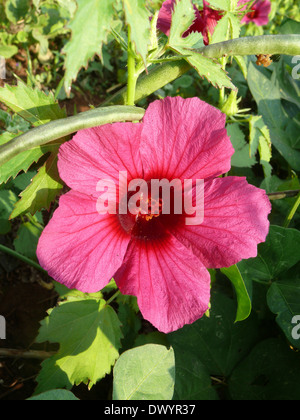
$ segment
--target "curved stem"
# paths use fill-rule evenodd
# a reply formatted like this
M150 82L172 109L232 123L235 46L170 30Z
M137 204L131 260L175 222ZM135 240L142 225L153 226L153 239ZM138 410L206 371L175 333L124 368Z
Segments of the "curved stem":
M300 55L300 35L266 35L251 37L244 37L210 45L194 50L202 54L203 56L211 58L219 58L223 56L233 56L237 55L240 56L266 54L271 54Z
M290 214L288 214L283 226L286 228L288 228L300 204L300 193L299 193L296 200L289 213Z
M140 108L125 106L114 106L110 107L93 109L70 117L52 121L48 123L32 129L29 131L17 137L0 147L0 166L7 162L12 158L20 153L35 147L41 146L57 139L62 138L79 130L115 122L128 121L135 121L139 120L143 117L145 112L144 109Z
M38 270L45 274L47 274L47 273L39 264L32 260L7 247L3 245L0 244L0 252L10 255L24 262Z
M178 58L178 60L157 66L146 74L140 77L138 82L137 82L135 94L135 103L139 102L140 100L145 98L167 84L170 83L187 72L191 67L185 60ZM107 106L116 104L121 105L126 103L127 93L126 87L116 92L116 93L105 101L101 106Z
M262 36L240 38L206 46L196 50L205 56L211 58L220 58L227 55L242 55L275 54L300 55L300 35L266 35ZM135 103L143 99L184 74L192 68L184 59L178 58L178 61L169 62L157 66L146 75L141 76L136 86ZM105 101L102 106L117 104L125 104L127 91L125 87L117 92Z
M106 304L108 305L120 294L120 290L119 290L113 294L110 299L107 300Z
M25 350L15 349L1 348L0 351L0 357L11 358L33 359L44 360L53 356L57 353L55 352L49 352L38 350Z
M128 28L128 58L127 65L128 69L127 90L127 98L126 105L129 105L134 106L135 100L135 94L137 78L136 73L136 67L135 58L132 51L132 46L130 41L131 37L131 33L130 26Z
M286 198L293 197L297 196L299 194L300 196L300 190L286 190L288 191L275 192L269 193L267 194L270 200L278 200Z

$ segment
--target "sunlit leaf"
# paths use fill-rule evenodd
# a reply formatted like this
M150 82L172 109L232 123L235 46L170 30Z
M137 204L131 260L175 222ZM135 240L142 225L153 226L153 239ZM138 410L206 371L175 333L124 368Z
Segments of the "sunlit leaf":
M237 266L236 265L226 268L221 268L221 272L231 281L234 287L237 297L238 307L237 309L236 322L245 320L251 313L252 305L244 280Z
M65 89L68 94L70 91L72 81L76 80L77 74L82 67L87 67L89 60L97 54L102 57L102 45L106 42L108 33L114 16L114 12L113 8L114 4L114 0L77 0L78 8L75 14L74 19L70 22L69 26L72 32L71 38L64 47L64 53L66 54L65 65L66 72L65 75Z
M20 79L17 86L12 86L6 85L2 88L0 88L0 101L13 111L17 113L23 118L35 126L47 123L49 121L65 117L65 111L59 107L52 94L47 95L38 89L33 89L25 84Z
M36 393L43 392L55 388L66 387L70 389L73 384L88 383L90 388L99 380L109 373L113 364L119 355L120 342L122 335L118 318L114 310L101 299L86 299L62 303L51 311L49 316L42 323L37 340L39 342L48 341L54 343L59 343L60 347L58 353L42 363L42 369L37 379L38 385Z
M168 350L165 346L153 344L149 344L129 350L123 353L116 363L114 370L114 377L113 400L165 400L172 399L174 391L175 375L175 367L174 352L172 348Z
M49 209L51 203L59 193L63 187L63 184L59 176L57 166L57 153L52 153L43 166L39 168L37 175L33 178L31 184L20 194L21 198L16 204L11 215L11 219L27 213L35 214L38 210L45 209Z
M131 40L135 45L136 52L142 57L144 63L146 64L146 57L148 49L150 42L150 14L145 5L145 1L141 0L123 0L126 19L127 24L130 26Z

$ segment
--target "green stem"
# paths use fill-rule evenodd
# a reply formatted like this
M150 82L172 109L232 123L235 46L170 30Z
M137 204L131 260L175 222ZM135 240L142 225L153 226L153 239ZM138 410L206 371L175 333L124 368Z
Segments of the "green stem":
M296 197L300 192L300 190L286 190L288 191L272 192L267 194L270 200L280 200L280 199Z
M15 349L1 348L0 351L0 357L11 358L33 359L44 360L53 356L57 353L55 352L48 352L40 350L25 350Z
M296 200L289 213L285 221L283 226L287 229L294 216L300 204L300 193L299 193Z
M126 105L134 106L135 100L135 94L137 79L136 72L136 68L135 57L132 50L131 38L131 34L130 27L128 27L128 59L127 63L128 69L127 93L127 98Z
M197 51L210 58L220 58L228 55L231 56L242 55L273 54L300 55L300 35L266 35L262 36L240 38L206 46ZM178 59L178 61L166 63L157 66L146 75L143 75L139 80L136 86L135 103L136 103L153 93L167 84L172 82L192 68L184 59ZM127 90L123 88L105 101L102 106L106 106L116 104L126 104Z
M293 34L291 35L267 35L251 37L244 37L209 45L196 50L193 50L202 54L203 56L211 58L219 58L223 56L234 56L236 55L241 56L265 54L271 54L300 55L300 35Z
M120 290L117 290L119 291L115 292L111 298L107 300L106 304L108 305L120 294Z
M170 83L187 72L191 67L185 60L179 59L175 61L157 66L146 74L140 77L138 82L137 82L135 94L135 103L136 103L153 93L167 84ZM112 96L102 104L102 106L117 105L121 105L126 103L127 93L126 87L118 91Z
M39 264L28 258L9 248L5 246L0 244L0 252L10 255L24 262L38 270L45 274L47 274L47 273Z
M223 87L220 89L219 96L219 106L220 108L224 105L225 101L225 87ZM222 69L225 71L227 62L227 58L226 57L222 57L220 60Z
M144 109L140 108L125 106L113 106L109 107L92 109L70 117L52 121L48 123L32 129L29 131L17 137L0 147L0 166L7 162L15 156L24 151L47 144L57 139L65 137L79 130L115 122L130 121L135 121L139 120L143 117L145 112Z

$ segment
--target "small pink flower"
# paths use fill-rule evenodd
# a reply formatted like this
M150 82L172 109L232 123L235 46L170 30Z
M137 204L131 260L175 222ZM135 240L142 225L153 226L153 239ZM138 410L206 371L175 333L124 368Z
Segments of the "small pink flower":
M233 148L225 128L225 114L197 98L185 99L177 97L154 101L148 108L141 123L116 123L79 131L71 140L60 147L58 165L60 176L72 190L60 197L59 206L40 237L37 253L40 264L47 270L50 276L68 287L91 293L101 290L113 276L122 293L136 296L142 315L161 331L167 333L175 330L202 317L208 308L210 299L210 275L206 268L218 268L233 265L241 260L257 256L257 244L265 241L269 227L268 216L271 206L265 192L247 183L246 178L218 176L229 171ZM100 194L97 190L99 180L107 179L118 184L120 171L127 171L128 181L140 178L148 182L154 179L204 180L204 219L201 225L186 225L184 214L175 214L174 209L168 214L159 214L154 217L128 214L99 214L97 210L97 200ZM118 207L123 200L119 196Z
M222 14L219 12L210 8L209 6L209 2L204 0L203 3L203 10L199 11L195 5L193 5L195 13L195 19L193 23L187 31L183 34L183 38L187 36L192 32L200 32L203 36L204 44L207 45L209 44L209 34L212 35L216 26L218 21L222 18ZM171 27L172 15L176 1L177 0L166 0L162 5L159 13L157 25L158 29L162 32L169 36Z
M242 22L245 23L253 22L258 26L260 26L267 25L269 21L269 17L268 17L271 11L271 2L268 0L257 0L252 6L250 11L243 17ZM240 0L239 5L245 4L245 3L249 3L249 0ZM245 6L242 10L246 10L246 5Z

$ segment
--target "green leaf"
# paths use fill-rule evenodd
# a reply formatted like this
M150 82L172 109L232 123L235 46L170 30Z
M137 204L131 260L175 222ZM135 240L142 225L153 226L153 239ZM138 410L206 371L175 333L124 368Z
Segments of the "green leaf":
M165 346L154 344L149 344L129 350L123 353L118 360L114 368L113 400L168 400L172 399L174 391L175 375L175 365L174 352L172 348L168 350Z
M226 128L232 144L235 150L235 152L231 159L231 165L237 167L251 167L255 165L256 161L255 157L250 157L249 144L246 142L244 134L240 128L238 123L234 123L232 124L228 124Z
M34 397L29 398L26 400L31 401L78 401L78 398L71 392L67 390L61 389L57 389L49 391L40 394Z
M175 358L176 374L174 395L173 399L182 401L189 400L219 400L216 390L212 386L211 378L207 369L199 360L198 356L183 348L181 348L179 352L175 350Z
M142 346L148 344L154 344L163 345L168 348L169 348L169 343L167 337L167 335L158 331L153 331L148 334L139 334L136 339L133 347L137 347Z
M218 292L212 289L210 316L202 318L190 325L186 325L181 329L172 333L168 334L168 339L174 349L176 358L178 353L185 351L191 353L198 362L205 366L210 375L224 376L228 376L239 362L243 359L256 340L258 332L256 319L253 313L245 321L241 322L235 323L236 315L236 304L233 300Z
M26 188L30 183L31 182L33 177L37 174L37 170L32 169L17 176L12 182L14 188L20 190L20 192L26 189Z
M286 19L284 23L280 26L278 28L278 32L282 34L296 34L300 33L300 22L292 19Z
M63 118L65 117L65 111L61 109L55 100L52 94L47 95L38 89L33 89L19 80L17 86L12 86L6 85L2 88L0 88L0 101L13 111L17 113L23 118L35 126L47 123L52 120Z
M15 24L20 20L25 17L30 7L30 0L7 0L5 4L5 12L7 17L9 21Z
M260 115L262 115L265 123L269 128L273 127L282 128L284 124L285 120L285 116L282 108L280 100L281 96L278 87L259 69L251 61L248 68L248 81L249 87L254 98L258 106L258 110Z
M79 70L83 67L87 67L89 61L96 53L102 58L102 45L106 42L108 33L114 16L113 6L115 2L112 0L77 0L78 6L75 16L69 25L72 32L72 36L65 46L63 51L66 55L65 64L66 73L65 74L65 89L68 95L71 88L72 81L76 80Z
M136 52L140 55L145 65L146 65L146 58L148 50L148 46L150 45L150 31L151 25L150 18L150 14L145 5L145 0L123 0L126 19L126 22L130 27L131 42L135 43L135 48Z
M43 146L38 146L20 153L19 154L0 166L0 184L7 182L10 177L14 178L22 171L27 172L27 171L33 163L38 161L45 153L50 152L57 152L60 145L62 141L55 141ZM17 135L10 133L5 133L0 136L0 146L5 144L9 141L13 139Z
M293 147L293 146L289 144L292 139L288 137L287 133L285 130L270 128L269 127L271 136L272 143L274 146L284 158L293 169L300 171L300 152Z
M122 350L124 351L132 347L137 336L138 336L138 332L141 328L141 319L137 316L136 312L129 304L125 304L119 303L118 314L119 319L122 324L122 331L124 338L122 341Z
M252 304L243 278L237 266L233 265L232 267L226 268L221 268L221 272L231 281L235 289L237 297L238 305L237 313L236 317L235 322L244 320L249 317L252 308Z
M210 6L217 9L224 11L228 11L235 10L237 2L237 0L210 0L209 3Z
M70 389L73 384L77 385L82 382L89 383L89 388L111 371L111 367L119 355L120 341L122 336L118 317L112 308L103 300L86 299L62 303L51 311L49 316L42 323L37 340L39 342L47 341L61 344L58 353L42 363L42 369L37 378L38 386L35 393L43 392L55 388L66 387Z
M193 33L189 34L186 38L182 38L182 36L187 29L191 26L195 19L195 13L194 9L190 0L181 0L176 3L173 11L169 39L169 45L188 48L188 47L192 48L199 40L203 39L201 33ZM202 45L204 45L202 40Z
M269 163L271 159L272 155L271 148L271 144L268 138L264 135L260 137L260 141L258 149L259 151L260 158L260 162L263 168L265 177L270 177L272 173L272 167L270 163ZM267 133L269 133L268 131L267 129Z
M53 280L54 287L59 296L59 301L62 301L67 300L68 302L72 301L89 299L93 299L98 300L103 299L103 295L102 292L90 293L85 293L80 291L76 289L69 289L64 285Z
M38 241L43 229L43 227L37 223L30 222L26 222L21 225L18 230L17 235L14 241L14 246L16 251L23 255L24 255L33 260L36 260L36 252Z
M198 48L204 45L202 35L197 32L193 32L183 39L182 35L191 25L195 18L193 6L189 0L182 0L175 5L172 20L169 39L169 47L185 59L191 66L195 68L201 77L206 77L208 81L218 88L225 87L236 90L229 78L218 62L206 57L199 53L191 50L194 48Z
M17 54L18 51L18 47L14 45L0 45L0 56L4 57L6 59L10 58L16 54Z
M265 126L267 130L267 128L262 118L262 116L258 115L259 116L251 115L249 123L249 134L250 152L251 156L255 155L258 149L260 138L263 134L262 131Z
M269 307L274 314L277 314L276 321L285 334L288 339L294 347L300 349L300 340L293 337L293 330L295 326L292 322L294 316L298 316L300 313L300 283L298 270L294 273L294 278L288 277L288 275L283 275L280 280L278 280L271 285L267 295L267 302Z
M236 15L230 12L226 12L223 16L217 23L217 24L212 35L210 44L226 41L224 40L239 38L240 32L240 21Z
M230 24L228 13L226 13L217 23L217 24L212 35L211 34L211 39L210 44L219 43L217 42L222 42L228 39Z
M186 60L198 73L202 78L206 78L214 87L219 88L225 87L236 91L236 88L233 84L230 79L217 61L203 56L199 53L187 50L181 47L172 47L175 51L181 55L187 55Z
M13 209L13 205L16 203L17 199L16 195L11 191L9 190L0 190L0 234L3 235L8 233L11 229L11 225L8 219Z
M269 339L259 343L243 361L239 365L235 370L232 375L229 382L229 390L232 400L264 400L268 401L285 400L298 400L300 393L300 385L299 381L300 371L299 354L292 351L286 343L276 339Z
M272 143L290 165L296 170L300 170L300 152L294 149L293 142L293 138L286 129L290 122L285 113L281 101L281 92L277 83L275 83L276 79L272 78L271 80L251 62L248 69L248 83L252 94L258 106L258 112L262 117L269 130Z
M281 59L281 63L278 63L275 68L276 75L276 79L279 84L282 98L294 104L300 109L300 85L299 81L294 79L291 74L287 71L285 62Z
M33 215L42 208L49 209L51 203L59 193L63 187L63 184L59 176L57 166L57 153L52 153L43 166L39 168L37 175L32 180L31 184L20 194L21 198L16 204L10 218L12 219L23 214L30 213Z
M233 39L239 38L241 30L241 26L240 19L236 14L232 13L228 13L229 21L229 26L230 38Z
M250 116L249 127L250 153L253 157L258 149L259 152L261 165L263 166L265 177L271 176L272 168L269 162L270 162L272 155L271 142L270 133L261 116Z
M243 277L247 279L265 283L269 283L273 281L285 271L294 266L299 261L300 257L299 251L300 245L300 232L295 229L289 229L277 226L271 226L266 242L259 245L258 248L258 256L238 263L238 267Z

